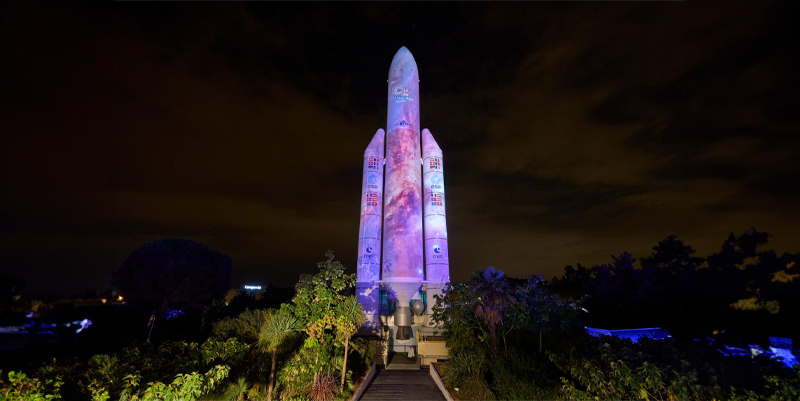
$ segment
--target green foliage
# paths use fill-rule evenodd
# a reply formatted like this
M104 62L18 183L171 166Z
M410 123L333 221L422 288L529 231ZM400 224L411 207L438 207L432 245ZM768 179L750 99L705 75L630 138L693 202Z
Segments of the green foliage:
M444 365L443 372L443 380L446 386L454 388L460 388L465 386L468 382L476 380L484 380L484 374L486 373L487 361L483 354L472 354L463 352L451 353L450 357Z
M120 396L120 401L195 401L201 396L207 394L212 391L228 376L230 369L228 366L217 365L204 374L194 372L187 374L178 374L176 378L170 383L156 382L150 383L148 388L140 392L136 391L131 388L126 388Z
M0 379L0 401L41 401L62 399L58 390L64 382L49 380L43 382L35 378L29 378L26 374L12 371L8 373L8 383ZM46 391L48 387L52 391Z
M326 253L327 260L318 264L320 271L314 275L302 275L296 287L296 293L291 304L282 305L281 312L293 315L308 336L301 347L286 363L278 375L282 398L307 396L311 391L321 391L321 378L338 372L342 374L346 382L347 372L345 359L350 337L355 333L363 320L363 311L353 295L356 278L355 274L346 274L344 265L334 259L333 252Z
M285 352L292 348L299 338L299 326L297 321L293 316L283 313L274 314L266 324L262 326L259 335L259 344L260 348L272 354L272 361L269 379L267 400L271 400L273 391L277 359L277 354Z
M701 383L696 372L671 343L657 340L641 339L639 344L630 341L604 335L601 339L590 338L582 355L549 353L551 359L568 377L562 377L562 388L566 399L633 399L678 400L711 398L721 392L713 379L707 383Z
M460 390L458 393L461 399L468 400L495 400L496 398L495 394L493 394L486 380L481 379L465 382L463 387L459 388Z
M488 342L485 341L488 335L488 328L483 320L476 315L474 307L475 295L468 285L451 281L446 286L441 296L435 295L436 304L432 307L433 313L431 318L437 326L442 328L442 334L447 342L451 355L483 349L488 351Z
M484 353L472 353L463 352L452 355L444 365L443 372L443 380L446 386L454 389L458 393L460 398L467 400L491 400L496 399L490 388L485 378L488 363Z
M155 347L149 346L125 348L112 355L100 354L90 357L85 364L59 366L55 361L38 369L35 375L44 382L44 386L48 393L54 392L49 383L64 381L65 394L86 399L99 400L118 397L127 389L129 394L137 394L141 383L156 383L166 378L197 371L206 368L215 362L236 364L250 347L232 338L225 341L209 340L201 344L181 342L167 342Z
M299 336L300 327L297 321L293 316L283 313L277 313L270 318L260 329L258 339L258 344L261 349L271 353L282 353L291 349Z
M228 317L214 324L210 337L219 340L225 340L229 338L235 338L244 343L253 345L258 341L260 329L270 318L276 311L272 309L265 310L261 309L252 310L247 309L235 317Z
M245 377L239 377L236 382L229 383L229 384L225 392L223 393L222 398L227 401L235 401L244 400L248 394L250 387L250 383L248 383Z
M554 374L557 370L550 360L538 354L522 356L519 352L507 352L502 354L500 358L492 367L493 380L490 387L500 400L549 400L557 398L557 388L559 381Z
M355 285L356 274L345 274L345 267L341 262L334 260L333 252L329 251L326 254L326 261L318 263L320 271L315 275L303 274L295 286L296 292L291 304L286 306L291 313L297 318L300 324L304 327L330 314L353 290Z
M361 371L366 371L371 365L376 356L378 348L381 344L379 340L360 337L357 337L350 342L351 350L356 353L358 357L354 360L355 368L354 370Z

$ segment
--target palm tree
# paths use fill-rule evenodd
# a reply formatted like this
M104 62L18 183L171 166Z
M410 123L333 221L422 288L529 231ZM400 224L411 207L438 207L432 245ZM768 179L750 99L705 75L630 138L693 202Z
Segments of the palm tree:
M223 399L227 401L234 401L243 400L250 386L245 377L239 377L236 383L230 383L227 388L227 389L223 395Z
M278 353L282 353L291 349L300 335L297 321L293 316L283 313L278 313L271 317L262 327L259 334L259 347L268 352L272 352L272 362L268 390L267 400L271 401L272 393L274 381L277 357Z
M491 352L493 357L497 358L496 324L503 324L503 309L516 303L516 299L514 298L509 284L503 272L491 266L486 268L483 272L478 271L474 272L470 280L472 289L477 299L475 313L486 322L489 327Z
M350 338L357 332L359 328L364 322L364 314L362 306L357 300L355 296L349 296L341 303L338 309L338 315L343 318L343 322L337 328L337 335L341 341L344 341L345 347L340 388L340 392L343 391L346 375L346 369L349 345Z

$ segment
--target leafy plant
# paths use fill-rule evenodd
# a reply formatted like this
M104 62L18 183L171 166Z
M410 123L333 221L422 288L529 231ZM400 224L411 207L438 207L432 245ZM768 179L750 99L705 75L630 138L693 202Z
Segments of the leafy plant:
M260 329L270 318L276 311L272 309L267 310L259 309L253 310L247 309L235 317L228 317L214 324L210 336L215 339L223 341L233 337L246 344L254 344L258 342Z
M486 360L483 354L471 354L464 352L460 352L455 354L451 354L451 356L444 365L443 372L443 380L448 387L457 388L464 387L467 382L478 380L484 380L484 374L486 370Z
M44 401L61 399L58 390L64 382L58 381L48 381L43 383L38 379L34 378L30 378L25 374L20 372L10 371L8 374L8 384L0 379L0 401ZM46 385L51 387L56 391L50 394L45 389Z
M235 401L244 400L247 396L250 385L247 381L245 377L239 377L236 382L229 383L228 387L222 396L224 400L229 401Z
M557 398L557 388L559 381L553 374L556 369L549 360L539 354L529 355L522 355L517 352L507 352L502 354L500 358L494 365L492 369L493 376L491 388L498 398L506 400L548 400Z
M715 394L719 393L719 387L712 382L704 384L699 381L697 373L686 360L680 358L680 354L668 343L653 343L658 340L640 339L640 344L604 335L601 339L591 338L587 344L586 353L580 356L549 353L551 360L568 376L561 379L564 396L568 399L639 399L674 400L711 398ZM665 360L650 350L659 350L666 354L673 354L671 358Z
M161 382L149 383L149 387L142 392L137 392L131 389L124 390L120 396L120 401L195 401L202 395L207 394L215 389L229 374L230 368L226 366L218 365L203 374L195 372L187 374L178 374L176 378L169 384Z

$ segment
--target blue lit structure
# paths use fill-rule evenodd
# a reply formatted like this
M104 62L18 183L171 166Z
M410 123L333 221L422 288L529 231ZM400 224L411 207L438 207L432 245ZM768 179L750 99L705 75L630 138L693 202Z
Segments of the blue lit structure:
M668 331L659 327L653 328L627 329L621 330L608 330L593 328L586 326L584 327L590 335L597 337L602 335L613 336L620 338L626 338L632 340L635 344L642 337L648 337L654 339L663 339L672 338Z

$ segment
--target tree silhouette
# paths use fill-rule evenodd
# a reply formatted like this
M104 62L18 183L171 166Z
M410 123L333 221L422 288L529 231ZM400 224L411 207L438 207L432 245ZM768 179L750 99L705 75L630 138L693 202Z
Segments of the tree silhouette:
M503 272L491 266L481 272L477 271L473 273L470 281L473 291L476 296L475 313L484 320L489 327L490 335L490 347L493 358L497 357L498 349L496 331L496 326L503 323L503 310L509 306L516 303L509 284Z
M232 263L229 257L202 244L186 239L164 239L145 244L134 250L112 276L112 283L127 300L146 303L150 306L160 305L161 315L170 303L193 309L199 309L204 302L223 297L230 287Z

